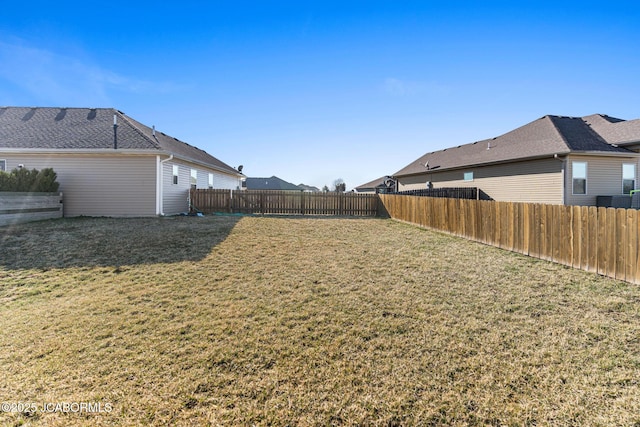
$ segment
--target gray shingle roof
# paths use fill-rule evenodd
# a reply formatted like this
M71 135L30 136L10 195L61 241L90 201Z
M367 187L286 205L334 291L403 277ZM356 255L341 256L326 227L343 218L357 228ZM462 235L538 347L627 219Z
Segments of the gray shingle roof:
M624 153L635 154L626 148L614 146L608 139L584 118L553 116L545 116L528 124L497 137L472 143L425 154L393 175L401 176L425 173L428 170L442 170L528 159L531 158L557 155L564 155L574 152ZM610 126L618 126L624 122L608 122ZM600 124L603 129L607 126ZM640 137L639 131L636 136Z
M73 150L114 149L114 131L113 126L114 114L117 118L117 147L121 150L133 149L138 150L163 151L184 159L202 163L227 172L239 174L235 169L202 150L157 131L154 137L154 130L113 108L102 108L0 107L0 148L19 149Z
M293 190L302 191L303 189L293 184L283 180L275 176L268 178L246 178L246 188L249 190Z
M583 118L584 121L595 131L599 134L611 144L621 145L639 143L640 141L640 119L630 120L627 121L599 114L594 114Z
M384 183L388 176L384 176L374 180L358 186L354 188L359 191L372 190L376 188L376 187L380 187L384 186Z

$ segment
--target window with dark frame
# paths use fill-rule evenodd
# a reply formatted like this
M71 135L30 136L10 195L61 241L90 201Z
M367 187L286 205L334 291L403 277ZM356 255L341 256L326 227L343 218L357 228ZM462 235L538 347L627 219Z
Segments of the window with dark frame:
M0 171L6 171L6 160L2 159L4 160L0 160Z

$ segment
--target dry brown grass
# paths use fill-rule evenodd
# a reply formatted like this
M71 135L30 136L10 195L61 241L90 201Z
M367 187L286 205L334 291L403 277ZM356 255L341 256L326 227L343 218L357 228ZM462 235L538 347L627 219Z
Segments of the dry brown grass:
M0 414L0 424L77 425L403 425L640 425L640 291L639 287L387 220L361 219L302 219L247 217L186 217L170 219L68 219L0 229L0 328L1 402L109 402L114 408L110 414Z

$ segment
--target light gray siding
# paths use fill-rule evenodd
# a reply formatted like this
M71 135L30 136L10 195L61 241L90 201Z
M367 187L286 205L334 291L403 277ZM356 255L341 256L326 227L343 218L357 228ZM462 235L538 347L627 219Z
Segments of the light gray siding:
M29 169L53 168L57 174L60 185L60 191L64 193L64 216L152 216L156 214L156 156L143 156L111 154L89 155L77 155L71 154L57 155L1 154L2 158L7 160L7 169L12 170L20 164Z
M214 174L214 181L213 188L218 189L236 189L240 188L241 184L240 179L237 177L217 172L213 172ZM207 182L205 181L203 188L208 188Z
M632 163L636 164L636 189L638 185L637 167L638 159L633 157L603 157L572 155L567 158L566 189L566 205L596 205L597 196L603 196L622 195L622 165L625 163ZM573 161L584 162L587 164L587 193L583 195L574 195L572 185Z
M196 188L200 188L204 189L208 188L208 179L209 173L213 173L214 177L214 184L213 188L220 189L236 189L240 184L239 177L227 174L192 163L172 159L163 163L163 182L162 186L163 198L163 213L166 215L185 213L189 211L189 193L191 186L191 169L197 170L197 181ZM173 184L173 165L179 166L179 173L178 184Z
M190 169L197 169L197 189L205 189L209 188L209 173L213 174L213 188L218 189L237 189L240 184L239 178L213 170L205 169L201 167L194 166L190 166Z
M399 191L426 188L427 181L432 182L434 188L445 187L477 187L492 199L498 201L529 202L534 203L563 204L563 164L562 160L552 158L530 161L470 168L440 172L436 170L417 176L399 178ZM473 172L473 180L469 181L463 180L466 172Z
M191 167L189 164L173 161L168 161L163 164L163 214L170 215L189 212L189 207L188 202L189 198L190 182L190 173ZM179 169L178 180L177 184L173 184L173 165L177 165Z

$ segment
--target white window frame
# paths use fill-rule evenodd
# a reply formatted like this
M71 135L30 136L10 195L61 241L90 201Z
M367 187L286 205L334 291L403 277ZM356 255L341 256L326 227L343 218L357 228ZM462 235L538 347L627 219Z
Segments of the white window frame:
M636 184L636 163L623 163L622 168L622 194L629 194L631 190L635 190ZM625 182L630 180L633 182L630 190L625 190ZM625 177L625 172L629 172L630 170L633 174L632 178Z
M196 186L197 188L197 179L198 173L197 169L190 168L190 185L195 188Z
M177 185L179 182L179 165L172 165L172 176L173 174L172 183L173 185Z
M213 173L208 173L208 186L211 190L213 187L214 181L214 177Z
M464 172L463 177L464 181L473 181L474 179L474 172L472 171L468 172Z
M7 170L7 163L6 159L0 159L0 171L2 171L6 172Z
M572 161L572 195L588 195L588 163L584 161ZM576 180L584 180L584 193L575 193L576 185ZM584 176L576 176L576 165L584 165Z

